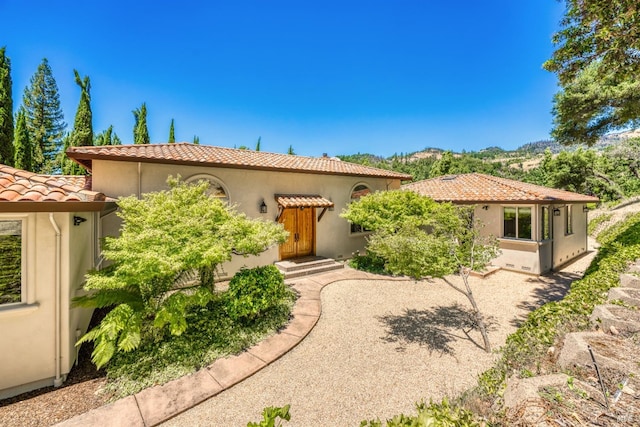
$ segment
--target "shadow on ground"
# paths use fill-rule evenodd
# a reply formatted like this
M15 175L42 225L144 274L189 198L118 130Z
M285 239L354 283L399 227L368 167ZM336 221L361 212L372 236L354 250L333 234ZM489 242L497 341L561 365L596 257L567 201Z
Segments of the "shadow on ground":
M426 347L432 352L434 351L449 355L455 355L452 343L459 339L465 339L482 349L482 345L468 334L472 331L478 329L471 309L467 309L459 304L455 304L448 306L439 306L425 310L407 309L400 315L385 315L377 318L384 326L387 334L381 338L385 342L397 344L396 350L400 352L405 351L408 345L415 344ZM485 319L488 328L495 323L492 318Z
M525 322L530 312L534 311L543 305L549 302L562 300L571 287L572 282L582 277L582 273L575 273L557 272L552 274L526 279L530 283L540 283L532 292L532 299L518 304L517 307L525 311L525 313L515 318L510 321L512 326L519 327Z

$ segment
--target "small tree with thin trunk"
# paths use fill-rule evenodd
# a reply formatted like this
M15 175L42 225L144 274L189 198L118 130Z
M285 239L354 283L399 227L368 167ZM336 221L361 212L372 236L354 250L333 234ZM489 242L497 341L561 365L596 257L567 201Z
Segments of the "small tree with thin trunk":
M172 117L170 125L169 134L168 143L175 143L175 133L174 120Z
M442 278L449 286L465 295L472 307L474 319L484 341L484 349L488 352L492 351L484 318L475 300L469 281L469 275L472 270L483 268L493 258L497 255L497 246L495 238L485 238L479 234L480 226L473 218L473 208L456 206L449 203L438 203L427 197L408 191L395 190L370 194L351 204L340 216L373 232L368 239L367 252L384 261L384 270L395 275L406 275L418 280L430 277ZM448 276L455 273L459 274L463 282L462 286L457 285Z

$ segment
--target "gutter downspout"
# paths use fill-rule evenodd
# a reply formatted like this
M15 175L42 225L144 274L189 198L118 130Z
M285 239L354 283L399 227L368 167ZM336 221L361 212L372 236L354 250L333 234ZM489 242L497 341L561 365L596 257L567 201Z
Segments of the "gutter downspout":
M53 213L49 213L49 219L56 235L55 260L55 309L54 307L55 315L54 327L55 333L55 372L54 387L60 387L63 382L61 375L61 301L61 269L60 265L61 251L61 232L59 226L55 221Z
M137 196L139 200L141 197L141 162L138 162L138 187Z

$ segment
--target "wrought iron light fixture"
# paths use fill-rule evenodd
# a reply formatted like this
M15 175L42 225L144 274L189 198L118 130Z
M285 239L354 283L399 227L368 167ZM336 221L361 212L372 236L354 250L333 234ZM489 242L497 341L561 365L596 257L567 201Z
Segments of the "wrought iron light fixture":
M82 217L77 216L73 216L73 224L74 226L78 226L84 222L88 220L87 219Z
M583 209L582 209L584 213L587 213L589 211L589 207L588 209L587 205L583 205Z
M559 208L554 208L553 211L553 215L556 216L560 216L561 213Z
M259 210L261 214L266 214L268 210L267 211L267 206L264 200L264 198L259 206Z

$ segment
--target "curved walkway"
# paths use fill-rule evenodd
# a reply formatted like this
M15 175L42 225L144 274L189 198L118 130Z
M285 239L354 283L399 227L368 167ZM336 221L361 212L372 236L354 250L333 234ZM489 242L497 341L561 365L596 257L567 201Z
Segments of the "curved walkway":
M133 395L67 420L55 425L64 427L95 425L110 426L149 426L156 425L218 394L249 377L273 362L292 349L306 337L316 324L321 313L320 291L327 285L337 281L358 279L403 281L401 279L375 275L351 269L346 269L295 280L293 287L300 293L293 309L291 322L283 330L245 351L239 355L217 360L211 365L191 375L183 377L160 386L151 387Z
M423 398L440 399L448 395L456 395L475 383L477 374L491 366L496 355L486 353L478 348L481 339L477 331L470 331L465 316L468 304L464 297L441 280L417 282L374 275L348 269L294 280L292 286L301 294L293 310L293 319L284 330L237 356L219 360L194 374L138 393L60 424L64 426L105 425L148 426L165 422L169 425L240 426L259 419L262 408L292 403L290 426L324 425L329 426L358 425L363 418L389 417L401 412L413 413L413 403ZM500 271L482 280L474 279L472 285L476 299L482 311L491 317L490 341L497 349L529 312L548 300L561 298L573 280L581 276L592 257L593 252L554 275L538 277ZM324 289L321 302L321 291L327 284L341 282Z

